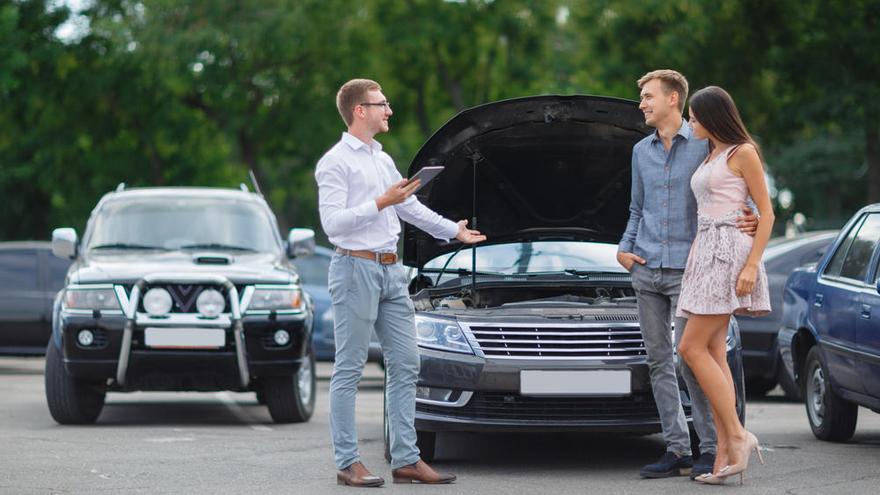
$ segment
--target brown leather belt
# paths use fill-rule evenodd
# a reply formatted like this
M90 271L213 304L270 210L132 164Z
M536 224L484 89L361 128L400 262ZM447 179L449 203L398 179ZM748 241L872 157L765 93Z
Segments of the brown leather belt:
M384 265L387 264L393 264L398 261L398 257L396 253L381 253L364 250L353 250L338 248L336 248L336 252L347 256L352 256L371 260Z

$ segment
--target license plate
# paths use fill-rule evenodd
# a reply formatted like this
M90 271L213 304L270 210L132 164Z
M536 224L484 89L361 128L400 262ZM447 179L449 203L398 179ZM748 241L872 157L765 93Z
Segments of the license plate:
M522 395L541 396L614 396L629 395L631 391L631 385L630 370L580 370L576 371L524 370L520 371L520 391Z
M159 328L149 327L144 330L145 342L146 346L154 348L222 348L225 344L225 330L221 329L189 328Z

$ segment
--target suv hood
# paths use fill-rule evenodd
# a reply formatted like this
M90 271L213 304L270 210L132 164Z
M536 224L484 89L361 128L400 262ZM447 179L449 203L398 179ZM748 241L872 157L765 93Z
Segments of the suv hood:
M108 252L98 254L90 253L77 263L70 272L71 282L80 284L91 283L133 283L149 273L169 273L213 275L223 275L236 284L251 284L256 283L279 284L291 283L294 279L293 270L283 264L276 255L263 253L238 253L207 251L129 252Z
M631 183L631 154L633 145L652 131L645 123L637 102L614 98L590 96L550 96L518 98L486 104L463 111L440 128L421 148L407 171L409 177L425 166L445 165L445 170L416 194L421 202L441 215L454 220L467 219L488 237L488 243L546 240L578 240L618 243L628 221ZM403 261L406 265L420 267L433 258L458 248L460 243L439 241L407 223L404 227Z

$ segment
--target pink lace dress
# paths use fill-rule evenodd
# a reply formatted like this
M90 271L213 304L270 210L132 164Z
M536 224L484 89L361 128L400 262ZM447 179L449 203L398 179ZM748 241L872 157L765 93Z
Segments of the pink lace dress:
M736 149L735 145L720 153L714 158L704 163L696 170L691 179L691 187L696 197L698 212L698 230L690 251L683 276L676 315L684 318L692 314L743 314L756 316L766 314L771 310L764 262L760 262L754 290L747 294L737 297L735 289L737 280L752 248L753 238L741 232L735 225L736 218L747 201L748 189L744 179L733 174L728 165L728 159Z

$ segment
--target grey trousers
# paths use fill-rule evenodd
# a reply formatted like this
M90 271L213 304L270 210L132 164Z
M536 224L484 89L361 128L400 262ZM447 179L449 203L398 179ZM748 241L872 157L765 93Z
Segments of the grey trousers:
M416 386L420 367L420 359L416 338L413 305L408 295L406 274L401 264L381 265L374 261L335 253L331 260L328 279L334 317L335 361L330 384L330 425L336 468L343 469L360 460L356 422L355 406L357 390L368 354L370 340L374 329L381 344L386 365L387 381L387 409L389 414L391 467L398 468L418 461L417 435L414 427Z
M683 360L674 358L674 350L679 343L687 322L687 318L675 318L675 332L674 339L670 326L677 304L681 288L682 269L651 268L635 263L632 268L632 283L637 295L641 329L647 352L652 387L662 426L664 440L668 451L678 454L691 454L689 435L686 419L683 411L676 372L681 373L691 398L693 425L700 439L700 452L705 453L716 453L717 438L709 403L691 370Z

